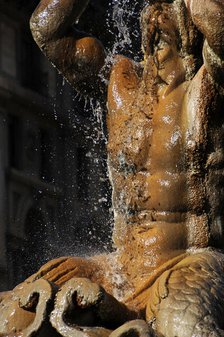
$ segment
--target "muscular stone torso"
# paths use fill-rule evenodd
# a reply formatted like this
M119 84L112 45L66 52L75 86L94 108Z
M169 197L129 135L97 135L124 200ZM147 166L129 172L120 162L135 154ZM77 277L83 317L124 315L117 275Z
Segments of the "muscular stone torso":
M143 68L122 57L117 60L112 72L109 89L108 110L108 121L109 139L108 143L109 165L110 174L113 187L113 203L115 210L115 222L114 239L117 246L124 250L129 259L141 257L141 267L133 273L139 274L140 268L143 273L148 269L153 269L170 257L180 254L180 251L186 248L186 230L184 222L187 205L186 167L183 154L184 150L183 139L182 103L188 84L183 82L176 88L172 88L173 84L160 86L156 84L153 74L157 69L151 57L145 61ZM167 232L175 231L179 237L175 244ZM179 69L173 76L178 78L183 69ZM149 265L143 269L142 263ZM127 265L127 261L122 263Z
M138 64L124 57L117 57L110 76L108 99L108 130L109 134L108 147L110 177L113 188L113 204L115 211L114 241L123 253L123 263L127 265L129 260L137 261L140 255L142 263L137 263L136 271L128 271L137 274L151 271L166 261L192 247L202 248L222 240L222 228L217 223L222 216L222 174L216 169L224 164L221 147L223 132L223 120L218 102L218 96L214 81L203 65L192 77L190 81L187 77L184 57L181 57L173 38L172 43L161 42L153 55L145 55L143 64ZM171 4L163 7L171 16L176 14Z
M146 91L145 87L144 72L150 77L148 69L144 70L135 87L130 89L126 84L127 78L135 72L129 60L121 59L115 66L113 71L116 72L117 82L113 77L111 83L111 90L109 102L109 142L108 146L110 167L114 190L114 200L115 208L118 212L125 213L127 219L137 213L152 212L153 219L153 212L181 212L187 210L186 193L186 166L184 160L182 108L182 103L188 84L183 83L166 95L166 91L170 89L168 85L159 89L153 82L152 78L146 80L150 86ZM118 82L122 80L126 82L124 87L120 90ZM154 67L150 62L146 67ZM178 192L179 198L175 198Z

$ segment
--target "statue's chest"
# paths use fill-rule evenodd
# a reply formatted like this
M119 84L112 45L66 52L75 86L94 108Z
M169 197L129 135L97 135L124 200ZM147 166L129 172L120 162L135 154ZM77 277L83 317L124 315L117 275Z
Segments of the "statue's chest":
M144 108L147 104L142 101L142 106L137 99L133 97L133 101L128 103L124 100L122 108L111 110L109 105L108 118L108 151L112 165L119 169L125 169L130 171L134 170L138 167L144 165L145 161L147 160L151 142L151 138L153 129L152 124L152 115L149 110Z
M146 157L151 131L151 123L150 98L147 103L147 95L139 93L142 85L142 79L139 71L140 67L126 57L118 56L111 72L108 90L108 117L107 121L108 131L108 152L111 164L117 169L124 169L130 171L134 170L141 163L142 159ZM148 110L144 107L148 105Z
M153 76L153 66L147 68L140 77L136 70L135 65L125 58L121 58L115 65L112 71L109 85L108 96L108 117L107 121L108 129L108 151L111 165L118 169L124 168L128 171L145 169L148 171L151 161L163 162L164 166L170 166L170 161L174 156L174 166L179 162L182 138L182 102L186 90L184 82L177 86L167 85L159 86L156 82Z
M108 119L108 152L111 160L111 164L117 168L121 169L125 167L129 170L136 169L148 169L151 165L152 161L157 162L169 167L171 158L176 166L179 162L182 140L182 133L181 116L182 112L179 98L182 94L182 91L171 94L168 98L163 98L153 103L151 96L147 93L143 95L137 92L132 98L132 100L122 102L121 108L111 110L109 104Z

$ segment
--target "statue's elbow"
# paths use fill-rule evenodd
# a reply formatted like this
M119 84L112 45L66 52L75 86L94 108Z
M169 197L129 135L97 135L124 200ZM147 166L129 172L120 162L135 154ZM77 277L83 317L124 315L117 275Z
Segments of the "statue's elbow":
M217 54L215 52L210 46L207 40L205 40L203 48L203 53L204 63L207 70L217 83L223 87L224 87L224 59L222 58Z
M47 43L53 39L54 31L54 27L52 27L52 23L49 17L49 13L41 12L40 12L36 10L32 15L30 19L30 29L34 39L38 46L43 50Z
M46 38L44 33L43 30L44 29L41 29L40 23L38 18L37 15L36 16L35 13L31 16L30 21L30 29L33 37L38 46L42 49L44 46L46 42Z

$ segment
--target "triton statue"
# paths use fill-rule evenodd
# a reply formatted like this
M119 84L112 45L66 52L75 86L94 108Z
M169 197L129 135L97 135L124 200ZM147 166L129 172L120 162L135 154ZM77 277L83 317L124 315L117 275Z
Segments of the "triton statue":
M112 254L85 258L65 257L49 262L27 280L10 292L1 295L0 312L0 336L29 336L104 337L150 336L179 337L224 336L224 234L224 88L224 0L149 0L141 15L143 62L138 63L120 55L114 56L109 76L107 90L108 119L108 158L110 177L113 188L113 202L115 222L113 237L117 250ZM73 25L85 10L89 0L41 0L31 19L31 29L35 40L44 53L76 90L86 94L105 92L101 90L105 84L101 79L106 56L103 46L96 38L80 32Z

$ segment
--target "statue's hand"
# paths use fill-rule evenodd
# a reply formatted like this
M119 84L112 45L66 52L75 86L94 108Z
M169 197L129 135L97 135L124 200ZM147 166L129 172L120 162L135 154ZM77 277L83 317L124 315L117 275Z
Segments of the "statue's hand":
M205 1L197 0L184 0L187 7L192 17L194 23L197 27L203 34L207 40L208 44L219 57L223 58L224 48L224 24L223 26L224 18L224 0L203 0Z

